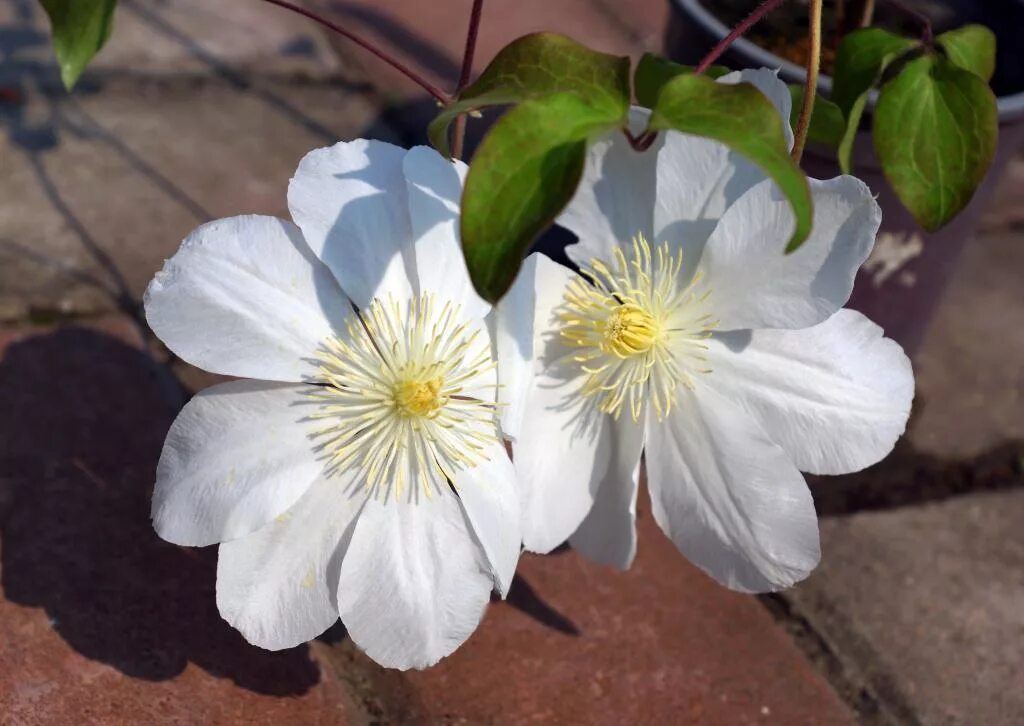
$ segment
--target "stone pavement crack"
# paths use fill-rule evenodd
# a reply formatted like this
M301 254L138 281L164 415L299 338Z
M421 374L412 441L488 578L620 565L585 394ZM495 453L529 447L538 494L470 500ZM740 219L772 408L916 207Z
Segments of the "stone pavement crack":
M871 682L849 657L844 657L798 608L782 593L769 593L757 596L758 600L773 617L790 635L809 660L829 682L836 692L857 715L859 723L869 726L918 726L921 722L891 680L881 685Z

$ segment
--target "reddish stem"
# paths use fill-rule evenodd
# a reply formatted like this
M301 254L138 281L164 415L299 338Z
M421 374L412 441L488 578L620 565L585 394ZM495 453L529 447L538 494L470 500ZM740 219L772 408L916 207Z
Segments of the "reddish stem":
M455 94L456 95L468 84L472 71L473 60L478 36L478 32L482 14L483 0L474 0L471 12L460 76Z
M358 45L405 75L420 86L441 103L447 103L450 99L443 91L389 54L357 35L335 23L313 12L285 0L262 0L268 3L294 12L312 20Z
M484 0L474 0L471 11L460 76L453 97L457 98L460 92L468 85L472 72L472 68ZM454 158L461 158L463 151L466 123L466 118L465 114L459 114L455 120L452 153Z
M742 21L724 38L716 44L695 69L695 74L702 74L723 54L732 43L767 14L782 4L783 0L765 0Z
M887 4L918 21L922 27L921 41L926 45L931 46L933 42L933 31L930 19L928 16L918 11L899 0L882 0Z

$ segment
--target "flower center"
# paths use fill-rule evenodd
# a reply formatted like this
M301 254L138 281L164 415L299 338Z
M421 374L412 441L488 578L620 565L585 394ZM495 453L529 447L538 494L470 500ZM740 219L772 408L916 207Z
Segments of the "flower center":
M408 379L398 382L394 390L394 401L399 410L407 417L429 417L437 413L443 406L445 402L440 393L444 382L439 376L428 380L422 380Z
M579 351L573 356L586 377L581 390L584 395L596 398L599 410L617 417L627 405L634 420L639 420L646 400L651 402L660 421L670 412L679 385L693 387L692 373L707 372L704 352L714 324L705 309L709 291L698 294L699 274L688 282L681 281L682 251L673 254L665 242L654 251L641 234L633 238L630 257L618 246L611 264L595 259L581 270L583 276L573 280L557 313L563 342Z
M648 351L656 342L660 332L657 322L650 313L634 304L624 303L615 308L604 324L604 336L608 348L618 356L624 358Z
M325 426L315 434L318 449L327 460L327 474L354 468L373 494L400 496L410 481L419 485L408 494L445 492L458 471L471 468L487 460L486 449L497 440L495 366L483 324L463 318L460 306L448 302L440 306L429 293L402 303L377 299L349 319L346 334L325 341L319 354L320 364L316 380L324 382L311 394L322 403L313 417L324 420Z

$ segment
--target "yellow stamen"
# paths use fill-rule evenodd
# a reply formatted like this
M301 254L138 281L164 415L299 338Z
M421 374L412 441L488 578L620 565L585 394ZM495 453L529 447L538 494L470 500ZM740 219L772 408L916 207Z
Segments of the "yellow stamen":
M408 417L428 417L437 412L444 404L443 398L439 395L443 382L439 376L428 380L422 380L408 379L398 382L394 391L394 399L400 411Z
M488 341L462 315L460 307L449 302L439 307L432 296L425 293L403 305L392 298L376 300L348 321L346 335L324 341L317 378L325 384L310 394L323 403L312 417L327 424L314 434L327 464L327 474L354 468L373 494L401 496L409 483L416 485L407 494L445 492L456 473L484 462L488 446L497 441L495 367Z
M581 351L574 356L586 378L581 392L596 398L598 409L617 418L626 405L633 419L639 421L646 399L651 401L659 421L669 414L679 385L693 387L693 373L706 372L706 366L694 365L703 361L704 341L715 326L704 309L711 290L697 290L702 279L698 273L686 285L679 280L683 262L682 250L673 254L666 242L653 250L643 235L638 234L626 250L616 247L611 264L595 258L569 286L557 314L564 343Z
M607 347L619 357L624 358L645 352L653 346L660 334L658 323L649 312L632 303L617 305L603 324L603 332Z

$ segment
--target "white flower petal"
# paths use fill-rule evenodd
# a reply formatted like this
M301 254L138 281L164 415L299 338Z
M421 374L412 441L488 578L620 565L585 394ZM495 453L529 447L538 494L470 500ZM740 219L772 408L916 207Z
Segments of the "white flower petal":
M409 150L402 163L406 182L412 234L415 244L416 271L419 291L438 294L461 305L464 312L469 318L484 318L491 306L478 295L472 285L461 249L459 226L459 208L463 184L468 168L461 160L450 162L428 146L418 146Z
M577 191L567 207L557 219L557 223L575 233L579 241L565 250L576 264L589 263L593 257L609 260L615 245L630 241L638 232L650 237L653 231L653 201L655 197L655 183L656 165L661 139L643 153L634 150L619 129L588 147L585 166ZM644 128L650 113L647 109L632 108L630 126L638 132Z
M147 321L159 338L184 361L211 372L225 375L297 382L307 379L315 370L309 361L323 339L342 329L351 306L328 270L319 263L305 244L298 229L291 222L263 216L240 216L206 223L189 235L148 286L144 299Z
M784 330L739 331L712 338L709 342L708 360L713 372L704 378L706 384L740 404L789 455L799 469L819 474L838 474L856 471L877 462L889 453L906 426L914 393L914 381L910 362L898 344L884 337L880 328L858 312L844 309L816 327L794 331Z
M421 496L418 502L369 499L359 517L342 565L337 598L340 615L353 641L380 665L401 669L426 668L452 652L472 634L484 613L494 581L489 566L455 495L444 491L427 499Z
M391 294L402 300L412 295L415 270L405 180L402 167L406 150L380 141L359 139L315 150L302 159L289 185L288 203L291 214L312 250L332 271L349 297L361 308L367 307L372 298Z
M318 478L293 508L252 535L220 545L217 572L217 604L222 617L242 634L252 644L272 650L290 648L317 637L339 618L334 599L342 559L353 523L365 498L363 492L347 490L342 478Z
M507 594L513 579L521 548L520 512L514 468L502 443L494 441L486 453L488 460L470 469L457 471L454 483L458 492L459 499L488 560L497 591L504 598Z
M576 362L564 359L573 353L560 342L554 313L575 273L538 253L528 258L510 294L498 305L500 399L510 404L502 419L503 432L514 438L513 455L523 515L523 543L528 550L545 554L564 542L575 531L591 507L598 486L608 467L611 418L593 410L593 401L585 399L578 390L585 380Z
M503 433L514 441L517 437L521 425L525 400L533 376L535 349L535 329L547 327L550 323L553 309L562 302L565 287L576 273L538 253L533 253L526 258L517 277L509 291L493 310L491 316L498 366L498 400L503 404L500 417Z
M673 247L682 247L684 254L684 270L691 273L700 257L704 245L727 207L746 190L764 178L763 174L750 165L739 166L726 145L703 138L671 131L660 134L664 139L657 158L656 196L647 204L653 204L655 236L648 240L653 244L669 243Z
M158 465L152 508L154 526L161 538L180 545L202 546L246 536L288 509L304 493L323 468L309 437L312 427L305 419L309 411L307 391L312 387L250 380L241 380L215 385L200 392L182 410L168 432Z
M721 583L733 589L752 593L785 588L806 577L820 560L816 513L808 487L786 453L736 404L704 387L693 391L684 388L679 402L667 419L660 423L649 413L646 447L646 461L654 518L686 557Z
M665 132L663 145L658 153L657 168L657 191L654 203L654 243L666 242L684 250L684 273L692 275L708 238L726 209L751 188L767 178L764 172L740 154L731 151L723 144L703 138L675 132ZM776 72L764 69L749 69L730 73L718 79L719 83L732 84L744 82L753 84L773 102L783 119L788 145L792 147L793 137L789 124L791 98L787 86L778 79Z
M722 330L768 328L804 328L820 323L841 308L850 296L856 271L869 255L881 218L881 211L865 184L854 177L842 176L827 181L809 180L814 204L814 216L812 234L796 252L786 255L784 249L795 225L791 207L774 184L766 180L747 192L726 211L709 239L700 263L706 275L703 285L712 292L708 303Z
M636 551L636 534L635 523L640 459L643 442L643 426L625 416L613 425L609 467L598 487L593 506L579 527L569 540L571 547L591 560L625 570L632 564Z
M792 148L794 141L794 135L790 123L792 104L792 97L787 86L778 76L778 71L765 68L746 69L729 73L717 79L718 83L729 84L748 83L753 85L765 95L776 108L782 120L787 142L787 147Z
M580 390L584 380L580 377L577 362L563 360L555 362L536 374L524 403L524 425L514 446L514 461L522 506L524 547L528 550L544 554L565 542L581 523L593 504L596 493L608 470L613 437L613 418L597 411L593 399L585 399Z

